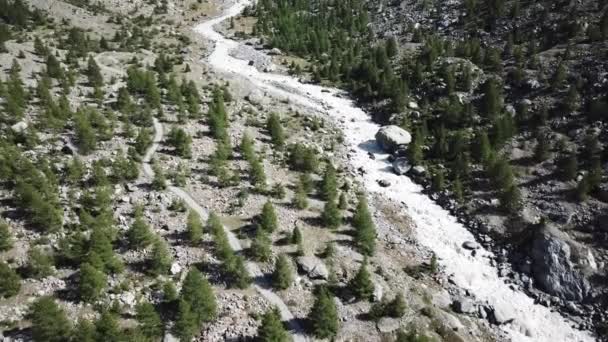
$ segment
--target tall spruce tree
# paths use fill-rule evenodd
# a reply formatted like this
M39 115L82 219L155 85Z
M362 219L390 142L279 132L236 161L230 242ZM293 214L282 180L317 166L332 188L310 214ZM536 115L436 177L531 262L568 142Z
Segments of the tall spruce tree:
M333 298L330 292L325 287L321 287L316 291L314 304L309 314L314 336L320 339L330 339L330 340L336 336L339 329L339 321L337 309Z

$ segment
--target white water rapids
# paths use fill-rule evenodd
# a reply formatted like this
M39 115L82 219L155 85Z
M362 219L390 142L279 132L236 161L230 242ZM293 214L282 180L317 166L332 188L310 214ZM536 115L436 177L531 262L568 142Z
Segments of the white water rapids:
M513 320L499 327L510 341L544 341L557 342L594 340L591 333L573 328L572 323L551 309L537 304L524 293L511 289L497 274L497 269L489 264L491 252L481 249L473 256L461 247L465 241L475 241L474 236L450 214L421 192L422 188L406 177L393 174L386 155L377 148L374 136L380 126L371 121L369 116L349 99L339 96L340 91L311 84L304 84L289 76L261 72L244 60L239 60L229 55L240 43L226 38L213 29L215 25L240 13L252 0L240 0L220 16L196 26L195 31L214 43L215 47L207 61L216 71L245 78L259 89L296 104L312 108L327 115L340 126L344 134L345 142L352 151L350 161L354 170L361 168L366 172L359 178L369 192L377 193L396 203L403 203L403 214L411 217L415 225L415 237L420 244L435 253L446 273L451 275L456 285L472 293L478 302L486 303ZM377 182L380 178L388 180L392 186L383 189ZM377 154L375 161L368 157L369 150Z

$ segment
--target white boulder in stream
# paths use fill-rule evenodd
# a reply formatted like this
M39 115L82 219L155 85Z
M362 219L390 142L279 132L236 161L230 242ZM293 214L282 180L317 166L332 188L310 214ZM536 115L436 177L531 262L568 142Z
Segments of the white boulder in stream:
M378 143L385 151L389 152L393 152L399 148L406 145L410 143L412 139L411 134L407 131L398 126L394 125L389 125L383 127L379 129L375 136Z

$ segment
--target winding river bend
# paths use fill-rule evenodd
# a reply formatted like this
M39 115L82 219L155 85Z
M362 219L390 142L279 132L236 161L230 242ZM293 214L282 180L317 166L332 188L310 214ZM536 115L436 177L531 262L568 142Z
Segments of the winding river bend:
M226 38L215 30L214 26L229 18L238 15L252 0L239 0L220 16L196 26L194 30L215 44L213 50L206 62L218 72L244 78L260 89L274 96L315 110L329 117L343 130L345 141L352 153L349 160L353 169L362 168L365 172L359 179L369 192L377 193L389 200L402 204L403 214L411 217L416 226L415 237L420 244L436 254L441 265L457 286L472 293L478 302L490 304L496 311L510 319L499 328L508 339L515 342L526 341L595 341L591 332L578 330L572 327L573 323L549 308L537 304L524 293L510 288L490 263L491 252L482 249L474 256L462 248L463 242L475 240L473 235L451 215L421 192L422 188L404 176L392 174L387 155L376 147L374 136L380 126L370 121L370 116L348 99L341 96L341 91L310 84L305 84L290 76L260 72L246 61L232 57L229 52L239 46L239 42ZM388 180L392 186L384 188L377 184L378 179ZM376 153L376 160L369 159L368 152Z

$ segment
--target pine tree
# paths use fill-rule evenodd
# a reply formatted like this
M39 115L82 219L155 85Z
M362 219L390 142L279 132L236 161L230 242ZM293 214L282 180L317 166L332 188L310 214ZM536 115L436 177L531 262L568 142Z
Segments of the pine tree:
M547 160L549 157L550 152L550 148L549 143L545 134L541 132L537 132L537 144L534 150L534 155L535 159L537 162L541 162Z
M97 138L93 127L87 114L79 110L75 118L75 128L79 152L86 155L95 150L97 142Z
M394 36L392 36L388 38L386 46L386 53L389 58L391 58L397 55L398 53L398 46L397 41Z
M270 260L272 252L271 247L272 242L270 238L264 229L258 228L256 235L251 245L251 252L253 256L257 261L264 262Z
M197 331L198 326L197 321L196 315L192 312L190 304L183 299L179 301L177 313L177 318L173 327L173 333L182 341L191 341Z
M293 244L298 244L302 242L302 234L299 228L299 227L296 226L293 230L293 231L291 235L290 242Z
M562 179L566 180L570 180L576 177L578 170L578 160L576 154L577 153L570 153L569 155L565 157L562 163L561 171Z
M144 128L140 128L140 129L136 138L135 145L135 149L138 154L142 156L144 155L148 147L152 144L153 140L148 129Z
M588 175L585 175L578 183L576 189L576 195L577 199L581 202L585 202L587 200L589 193L591 190L591 188Z
M371 216L365 196L359 196L359 201L353 217L353 225L355 229L355 235L354 240L360 253L368 256L373 255L375 248L376 231L374 223Z
M201 221L200 217L196 211L190 209L187 219L187 232L189 240L193 245L197 245L201 242L202 238L203 230L203 225Z
M264 205L262 211L260 215L258 224L259 228L266 231L270 233L275 231L278 227L278 221L276 213L274 207L270 201L267 201Z
M40 279L44 278L53 274L53 261L51 256L41 250L41 248L33 247L28 251L28 261L27 272L28 276L36 279Z
M246 133L242 136L242 137L240 145L240 149L241 155L244 159L250 162L254 159L256 158L256 156L253 139Z
M165 242L159 238L154 243L149 262L149 270L152 274L157 275L162 275L167 274L171 265L172 261L172 257L169 253L167 246Z
M151 186L152 188L153 189L157 191L161 191L167 188L167 182L166 177L162 169L156 164L153 166L154 176Z
M71 336L71 327L64 310L59 307L51 297L42 297L38 299L31 305L29 318L32 323L32 337L34 342L62 342L69 341Z
M403 316L407 307L404 300L403 295L400 291L392 301L388 303L386 310L388 315L395 318L399 318Z
M73 341L88 342L96 342L95 337L95 328L93 324L89 321L85 319L81 318L76 325L73 330L72 339Z
M285 255L281 254L275 261L275 266L274 270L272 274L272 284L275 289L282 290L289 288L293 281L293 272L290 263L288 259Z
M142 214L138 213L140 211L136 211L135 218L133 223L129 229L127 235L131 248L136 249L141 249L146 247L153 242L154 236L151 231L149 227L146 223Z
M430 262L430 271L432 274L437 273L438 269L438 262L437 257L435 253L432 253L431 259Z
M349 288L357 300L370 300L372 297L374 289L374 285L371 280L371 277L367 269L367 261L365 259L354 278L349 282Z
M95 323L95 333L97 341L121 341L124 337L123 333L120 328L116 314L111 311L107 310L102 313L100 317Z
M3 279L0 283L0 297L4 298L8 298L18 294L21 287L20 276L3 261L0 261L0 279Z
M96 62L92 55L90 55L87 63L87 67L86 74L88 78L90 85L94 87L101 87L103 84L103 78L101 74L100 68Z
M322 287L317 290L315 297L315 301L309 314L309 318L313 329L313 333L316 338L323 339L330 339L330 340L336 336L339 328L339 318L334 300L330 293L325 287Z
M493 78L489 78L484 84L482 88L483 93L482 100L482 110L485 116L491 118L498 116L500 114L502 106L502 101L501 94L498 81Z
M275 113L271 113L266 123L266 128L270 134L272 143L277 147L282 147L285 142L285 136L279 115Z
M335 198L331 198L325 203L323 211L321 215L321 218L325 226L331 228L335 228L339 227L342 223L342 215L340 211L337 206Z
M277 308L273 308L266 312L262 317L262 321L260 326L258 329L258 340L262 342L290 342L291 338L289 334L286 330L282 323L280 313Z
M500 199L501 207L507 212L513 214L517 213L521 208L522 204L521 203L521 194L517 185L512 185L505 188L501 191L500 195Z
M139 324L138 329L143 335L150 339L157 339L163 336L163 323L160 316L153 305L148 302L142 302L137 305L136 310L136 318Z
M79 293L83 301L91 303L99 298L106 285L106 277L104 273L98 270L94 267L88 263L83 263L80 268Z
M13 247L13 238L8 224L2 220L0 220L0 252L8 250Z
M301 209L306 209L308 206L308 197L306 192L302 184L298 183L296 187L295 193L293 199L293 205L297 208L303 210Z
M173 127L171 131L169 132L168 137L168 143L173 146L177 155L183 158L190 158L192 155L191 145L192 139L182 128Z
M217 315L217 308L216 299L210 284L197 269L191 268L184 281L180 295L181 299L189 304L193 315L197 324L199 324L212 321Z
M321 184L321 195L324 200L334 200L337 196L337 182L336 171L334 167L331 163L328 163L325 170Z

